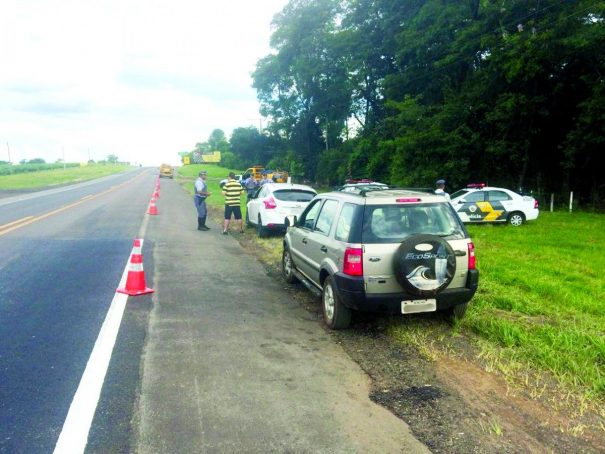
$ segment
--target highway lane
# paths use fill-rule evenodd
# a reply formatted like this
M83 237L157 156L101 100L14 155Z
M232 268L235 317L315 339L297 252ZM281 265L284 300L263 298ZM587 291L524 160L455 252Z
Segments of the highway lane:
M81 183L33 192L29 192L10 197L0 198L0 227L14 223L24 218L37 216L79 201L84 198L92 197L130 180L134 176L143 173L141 169L135 170Z
M70 187L0 199L0 452L53 452L72 400L128 259L134 238L138 235L155 183L156 171L141 169L134 172ZM145 318L152 299L148 296L129 300L118 340L116 360L112 362L92 429L90 444L100 451L127 450L130 413L137 384L140 353L144 339ZM143 251L147 268L152 270L152 244L147 242Z

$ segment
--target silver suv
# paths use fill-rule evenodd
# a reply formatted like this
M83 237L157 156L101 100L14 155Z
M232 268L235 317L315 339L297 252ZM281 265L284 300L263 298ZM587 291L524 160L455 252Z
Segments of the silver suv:
M352 310L405 314L436 311L445 311L452 317L461 318L477 288L479 275L476 267L474 246L465 228L449 203L441 195L398 189L325 193L316 196L299 218L292 216L287 217L288 229L283 242L282 271L285 279L290 283L300 281L321 297L325 322L332 329L346 328L350 323Z

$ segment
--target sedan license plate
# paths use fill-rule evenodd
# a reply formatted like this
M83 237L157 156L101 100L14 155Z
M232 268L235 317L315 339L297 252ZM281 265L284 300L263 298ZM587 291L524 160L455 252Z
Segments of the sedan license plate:
M418 313L427 312L432 312L436 311L436 299L424 299L420 300L404 300L401 304L401 308L402 314Z

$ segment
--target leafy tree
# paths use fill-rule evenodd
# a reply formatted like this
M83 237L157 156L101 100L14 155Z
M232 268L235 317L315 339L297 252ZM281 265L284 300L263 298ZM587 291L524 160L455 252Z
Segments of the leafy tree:
M207 142L211 150L209 151L218 151L225 152L229 150L229 144L224 133L221 129L215 129L211 133Z
M109 155L108 155L106 160L110 163L115 164L118 162L118 156L114 155L115 154L111 154Z

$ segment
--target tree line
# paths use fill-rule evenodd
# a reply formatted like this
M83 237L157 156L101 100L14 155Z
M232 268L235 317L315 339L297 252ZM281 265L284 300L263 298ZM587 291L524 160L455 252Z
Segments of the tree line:
M272 120L262 134L254 128L237 128L226 143L227 158L235 164L263 163L293 171L307 179L330 185L341 183L346 178L370 178L398 186L432 186L437 178L445 178L452 190L476 181L536 194L565 193L572 190L583 204L602 207L605 203L605 159L602 149L605 139L605 2L592 0L292 0L275 16L271 45L273 52L258 61L253 77L262 115Z

